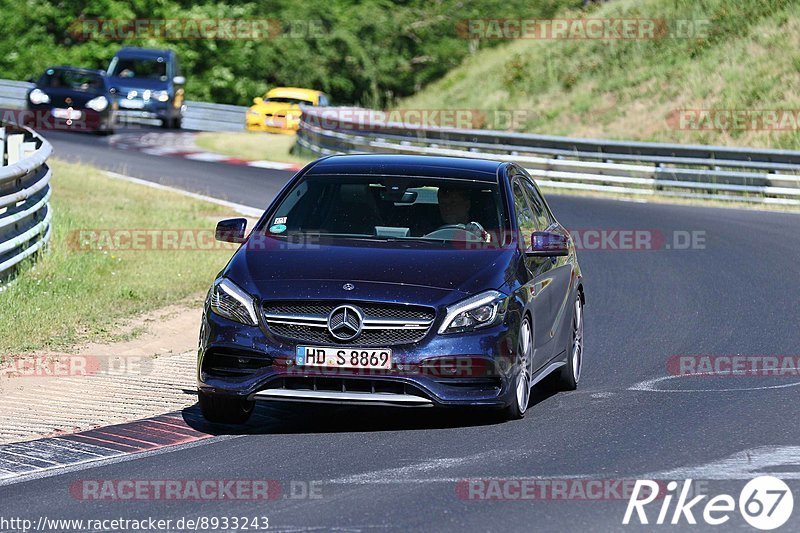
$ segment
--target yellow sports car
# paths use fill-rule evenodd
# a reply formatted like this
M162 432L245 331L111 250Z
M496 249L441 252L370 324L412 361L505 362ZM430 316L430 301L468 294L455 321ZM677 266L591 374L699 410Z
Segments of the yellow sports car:
M327 95L319 91L307 89L290 87L278 87L270 90L262 97L253 98L254 105L249 108L246 115L246 130L278 133L294 133L298 128L301 114L300 105L313 106L329 106L329 99Z

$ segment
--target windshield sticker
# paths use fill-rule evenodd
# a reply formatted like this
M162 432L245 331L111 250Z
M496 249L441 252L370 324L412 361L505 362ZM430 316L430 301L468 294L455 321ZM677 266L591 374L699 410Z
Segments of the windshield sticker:
M282 224L286 224L287 220L287 217L277 217L276 219L275 217L273 224L277 224L275 225Z
M282 224L274 224L269 228L269 232L277 234L285 232L287 228L286 225Z

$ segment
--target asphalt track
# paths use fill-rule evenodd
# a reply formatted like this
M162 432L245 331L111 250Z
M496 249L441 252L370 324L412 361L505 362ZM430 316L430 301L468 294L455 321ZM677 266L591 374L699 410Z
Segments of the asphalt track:
M270 529L292 531L327 530L356 531L605 531L637 528L621 526L627 500L550 499L497 501L464 498L464 480L535 478L543 480L695 479L705 481L708 492L737 495L747 479L766 473L786 479L798 499L800 493L800 427L797 422L800 377L671 377L666 364L673 355L800 355L800 308L798 304L800 269L800 216L793 214L626 202L603 199L549 195L549 201L562 225L577 230L639 229L665 236L669 245L675 232L702 232L702 247L644 251L584 250L580 255L587 290L585 367L577 392L537 395L524 420L503 424L473 413L354 408L315 413L261 405L259 421L240 435L218 427L219 435L192 446L0 487L0 516L83 518L269 517ZM110 170L262 208L291 173L157 156L110 149L105 138L54 133L48 135L59 158L90 163ZM88 479L266 479L279 481L286 491L312 483L320 498L281 497L273 501L79 501L69 494L70 483ZM739 514L734 512L724 529L751 530ZM800 512L797 508L783 530L800 530ZM183 413L191 425L198 425L196 406ZM678 529L702 529L683 522ZM655 521L658 503L647 514Z

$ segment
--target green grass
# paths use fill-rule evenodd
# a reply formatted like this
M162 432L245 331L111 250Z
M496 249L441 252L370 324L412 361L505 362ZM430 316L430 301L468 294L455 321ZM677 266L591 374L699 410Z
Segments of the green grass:
M209 132L197 134L195 142L199 147L212 152L248 160L263 160L301 164L305 164L315 159L291 153L295 143L295 135L254 132Z
M800 3L783 0L672 0L620 0L602 5L588 13L579 10L561 12L558 18L643 18L705 20L711 22L706 39L673 38L629 41L571 40L516 40L495 48L480 50L440 80L398 103L397 108L511 110L527 110L528 118L515 126L514 130L560 135L689 143L703 143L800 149L800 134L797 128L791 131L690 131L674 128L667 119L678 109L800 109Z
M123 329L124 319L202 294L232 254L232 250L132 251L81 249L74 238L77 230L140 229L192 229L213 231L216 220L231 214L225 208L179 195L109 178L93 167L52 160L53 180L52 184L53 234L49 252L41 255L35 263L22 269L19 275L0 292L0 356L36 350L66 348L85 341L110 341L123 339L137 332Z

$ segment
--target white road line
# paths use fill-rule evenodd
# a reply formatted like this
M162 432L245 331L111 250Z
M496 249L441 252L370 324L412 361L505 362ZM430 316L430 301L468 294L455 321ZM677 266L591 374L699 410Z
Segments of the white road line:
M658 388L659 383L675 379L691 377L712 377L717 374L711 373L702 373L704 374L684 375L676 375L664 376L639 382L629 387L626 390L646 392L669 393L708 393L731 392L752 391L763 390L780 389L800 386L800 382L794 382L777 385L773 385L733 388L686 389L685 388L667 389ZM720 374L720 376L729 376L730 372L725 374Z
M800 446L764 446L741 451L726 457L701 464L645 473L620 474L618 478L633 479L676 480L685 479L708 480L747 480L762 475L771 475L783 479L800 479ZM545 474L499 476L493 475L427 476L423 474L441 470L446 470L463 465L478 464L481 458L489 456L493 458L497 457L497 452L458 458L434 459L405 466L374 471L327 480L326 484L348 484L363 485L455 483L470 479L493 480L540 479L599 479L608 477L608 473L602 474Z
M112 178L130 182L161 190L167 191L230 208L243 215L256 218L260 217L264 210L263 208L253 207L223 200L209 196L199 194L141 179L105 170L105 174Z
M139 151L151 155L157 155L157 156L174 154L180 152L186 152L188 148L169 146L165 147L156 147L144 148Z
M250 161L245 164L248 166L270 169L285 170L294 169L298 169L299 165L269 161L265 160L257 160L255 161Z
M643 474L640 478L657 479L691 479L736 480L751 479L760 475L770 475L783 479L800 479L800 446L763 446L735 453L727 457L702 464ZM790 467L783 471L779 471L783 467Z
M202 161L213 162L225 161L231 159L230 157L225 155L208 152L196 152L198 153L193 153L182 156L187 159Z
M332 479L325 482L332 484L368 484L391 483L405 483L422 481L416 476L436 471L449 469L464 465L479 464L482 459L489 458L496 458L503 455L507 455L511 452L491 451L463 457L453 458L437 458L404 466L368 472ZM449 481L453 479L464 479L464 476L456 478L435 478L436 481Z

